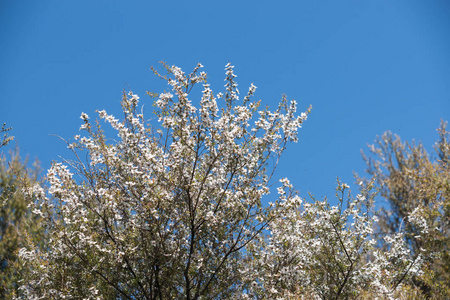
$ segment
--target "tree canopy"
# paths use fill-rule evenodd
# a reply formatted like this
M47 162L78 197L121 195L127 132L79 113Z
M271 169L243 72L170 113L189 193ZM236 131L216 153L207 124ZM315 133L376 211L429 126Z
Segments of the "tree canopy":
M338 181L336 192L337 205L332 205L327 200L301 199L287 177L279 179L276 190L272 188L274 171L288 143L298 141L297 133L307 119L310 109L298 114L296 101L283 96L277 109L261 108L261 102L252 99L256 88L252 83L244 97L240 96L232 65L226 65L225 91L214 94L207 82L207 75L200 64L188 75L178 67L164 65L165 75L156 70L156 74L167 81L170 91L151 95L156 97L154 114L159 124L145 115L137 95L130 91L123 94L122 107L125 118L121 121L104 110L97 111L99 119L93 122L86 112L81 115L83 133L67 143L75 158L53 163L46 176L47 185L27 183L23 190L30 210L37 217L46 236L46 243L29 242L18 251L24 271L19 297L35 299L339 299L422 297L428 295L424 285L443 291L434 285L441 276L426 276L429 270L444 270L436 258L443 259L438 245L447 245L448 197L448 160L441 157L438 164L424 163L423 171L415 163L401 170L411 192L415 190L408 178L423 179L424 186L430 181L443 188L437 192L429 186L418 205L415 196L402 208L399 202L393 214L376 212L375 204L378 188L381 196L389 199L396 191L390 183L391 175L384 170L384 156L369 162L372 178L360 181L357 195L351 195L349 185ZM109 136L100 121L105 121L117 136ZM201 98L196 101L190 98L201 84ZM440 153L449 153L448 144L439 143ZM384 152L373 148L375 155ZM444 126L441 137L447 137Z

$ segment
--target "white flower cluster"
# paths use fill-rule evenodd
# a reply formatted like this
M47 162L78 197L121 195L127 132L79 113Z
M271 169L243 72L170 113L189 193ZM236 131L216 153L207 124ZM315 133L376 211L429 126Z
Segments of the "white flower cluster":
M385 250L378 248L379 240L374 231L378 219L373 212L373 196L367 190L351 199L350 194L345 202L344 195L349 186L345 184L338 184L337 191L341 194L338 205L330 206L326 201L304 202L287 191L291 188L287 180L282 180L284 188L278 188L278 193L285 198L283 205L278 206L277 218L269 225L270 234L267 238L255 240L249 248L247 262L241 270L246 279L244 283L247 299L326 299L351 298L364 291L382 299L394 299L398 287L405 278L420 274L423 261L419 254L413 260L403 233L399 232L393 236L385 236Z

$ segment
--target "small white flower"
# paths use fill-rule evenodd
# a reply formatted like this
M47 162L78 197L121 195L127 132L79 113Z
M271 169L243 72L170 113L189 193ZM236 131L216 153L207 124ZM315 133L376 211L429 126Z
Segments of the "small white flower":
M102 110L98 112L100 118L104 118L107 117L107 114L105 110Z
M80 118L83 120L87 121L89 118L89 117L86 113L82 112Z

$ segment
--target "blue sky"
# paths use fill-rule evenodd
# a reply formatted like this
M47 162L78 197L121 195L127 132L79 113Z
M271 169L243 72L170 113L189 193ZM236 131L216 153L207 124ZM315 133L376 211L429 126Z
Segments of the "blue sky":
M222 89L225 63L234 64L240 89L244 91L252 81L258 87L256 95L265 104L275 108L283 93L299 102L300 111L312 104L314 110L300 132L299 142L288 147L277 172L278 177L287 176L304 197L309 190L319 198L325 195L332 196L337 176L352 184L352 171L362 174L365 167L359 152L386 130L392 130L406 140L422 140L429 150L437 138L436 130L441 119L450 120L450 1L381 0L349 1L129 1L108 0L82 1L37 1L1 0L0 5L0 43L2 47L0 58L0 122L5 122L10 126L23 155L39 158L44 169L49 168L51 161L70 156L67 146L52 134L68 139L79 133L81 111L95 117L95 109L104 109L116 115L120 114L120 97L123 89L132 89L151 112L151 100L145 96L145 91L161 92L167 87L148 69L162 61L179 66L188 72L200 61L211 79L212 89L217 92Z

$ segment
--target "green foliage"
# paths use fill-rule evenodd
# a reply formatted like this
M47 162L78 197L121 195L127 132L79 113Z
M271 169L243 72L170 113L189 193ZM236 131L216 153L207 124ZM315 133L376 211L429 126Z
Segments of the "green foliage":
M2 157L0 164L0 299L10 298L16 293L20 280L27 268L18 262L18 252L21 247L28 243L35 243L42 239L42 231L39 226L39 219L34 215L29 212L27 206L29 201L22 192L23 185L30 185L37 180L38 169L36 165L32 171L27 170L26 166L27 162L21 160L18 149L14 149L8 158Z
M434 158L428 154L421 143L403 143L399 137L388 132L376 140L376 144L369 147L373 155L369 157L364 157L368 165L368 173L376 177L382 197L388 200L390 207L382 210L380 221L380 231L385 232L396 232L400 227L404 227L407 233L407 239L414 257L420 249L424 249L430 253L435 252L439 254L435 257L430 255L427 262L428 266L424 276L414 278L411 284L419 288L422 293L428 297L439 299L450 297L450 260L449 249L450 241L449 237L450 229L450 160L449 133L446 129L446 123L442 122L438 130L440 138L434 147L438 156ZM415 289L411 287L411 291Z

